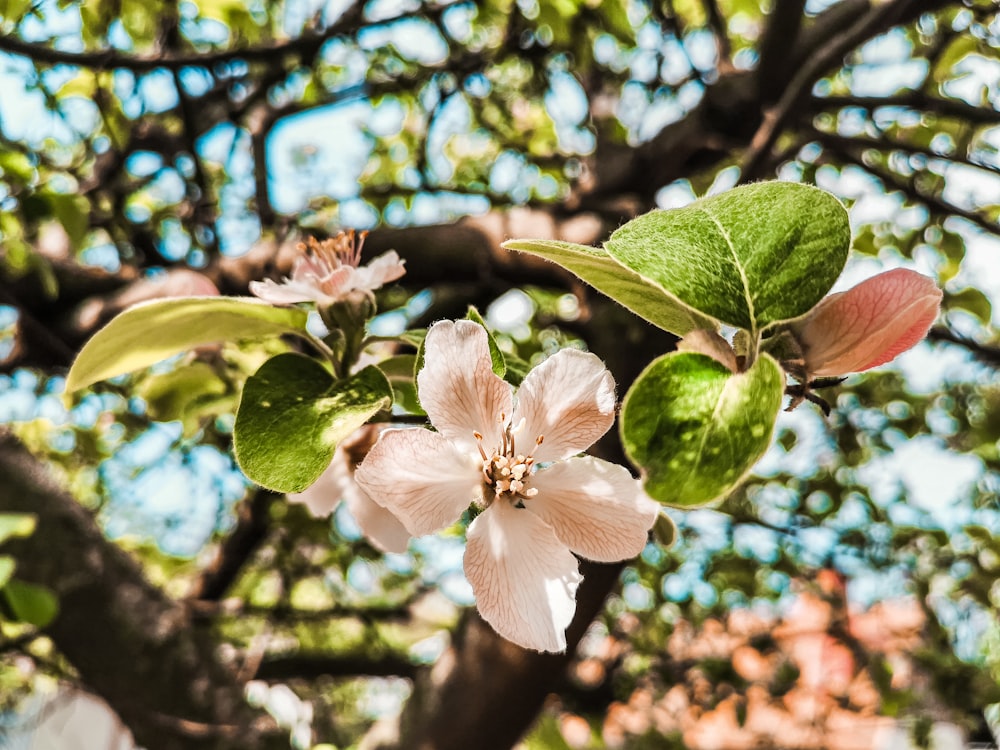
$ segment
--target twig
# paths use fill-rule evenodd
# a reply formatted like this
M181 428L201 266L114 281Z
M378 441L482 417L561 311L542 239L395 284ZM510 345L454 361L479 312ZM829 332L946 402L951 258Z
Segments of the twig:
M844 31L833 36L813 55L808 59L791 80L776 105L765 112L762 122L754 136L744 157L741 172L741 182L748 182L758 178L773 146L787 122L815 81L841 60L846 53L871 36L874 30L890 27L906 10L911 0L896 0L898 1L875 6Z

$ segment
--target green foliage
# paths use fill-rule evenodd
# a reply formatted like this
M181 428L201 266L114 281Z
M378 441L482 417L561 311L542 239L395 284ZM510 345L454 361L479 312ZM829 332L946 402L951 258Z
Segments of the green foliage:
M782 399L784 379L778 365L765 354L745 373L734 374L715 360L701 354L671 353L654 360L639 377L626 395L622 406L621 433L626 455L643 470L645 489L651 497L668 504L690 508L710 502L734 489L770 444L773 428Z
M299 492L313 483L328 466L338 443L380 411L389 408L392 402L392 388L378 367L370 366L339 382L319 363L300 354L288 353L269 359L246 383L236 417L234 432L234 449L237 461L248 477L262 486L280 492Z
M48 625L58 612L58 601L53 593L44 587L32 584L13 578L16 566L16 560L10 555L0 555L0 614L7 614L11 619L40 627ZM36 525L36 516L29 514L0 513L0 544L12 538L27 537L34 533Z
M30 536L34 531L36 523L36 519L33 515L16 513L0 513L0 544L9 539L13 538Z
M506 375L506 362L503 353L498 346L495 338L477 309L470 306L466 318L480 325L486 330L492 367L495 374L502 378Z
M417 358L416 354L401 354L386 359L379 362L378 366L389 382L393 390L393 403L410 413L420 415L426 414L419 404L416 390L415 379L415 373Z
M189 297L157 300L136 305L119 315L90 339L77 356L67 377L66 390L72 392L109 378L143 368L176 354L201 345L225 341L236 341L290 333L305 337L306 311L296 308L275 307L252 298L212 297Z
M506 241L502 246L508 249L532 254L554 262L570 271L599 291L651 323L676 334L683 335L697 328L712 328L712 322L656 284L652 284L630 269L617 262L609 253L601 249L563 241L519 239Z
M54 593L45 587L31 584L17 579L8 582L0 592L15 619L42 628L46 626L57 616L59 609L58 600Z
M649 282L693 309L728 325L745 329L754 334L771 324L801 316L818 303L837 279L846 261L851 240L846 210L832 194L804 185L777 181L749 185L702 199L680 209L655 211L636 218L613 233L606 246L609 255Z

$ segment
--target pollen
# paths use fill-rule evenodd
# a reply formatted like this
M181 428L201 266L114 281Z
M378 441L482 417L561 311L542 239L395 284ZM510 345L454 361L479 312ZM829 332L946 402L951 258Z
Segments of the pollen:
M534 463L534 451L543 441L543 436L538 436L531 451L526 454L516 452L514 434L517 430L506 424L505 414L500 416L501 426L499 444L493 451L487 451L483 444L484 436L478 432L473 432L482 461L482 472L485 485L493 492L496 500L505 495L511 502L516 502L536 496L538 489L529 486ZM523 426L522 420L517 429Z
M331 270L344 266L357 268L360 263L362 249L368 233L367 231L356 232L352 230L340 231L334 238L319 241L310 236L308 243L299 243L298 248L303 253L311 256L327 270Z

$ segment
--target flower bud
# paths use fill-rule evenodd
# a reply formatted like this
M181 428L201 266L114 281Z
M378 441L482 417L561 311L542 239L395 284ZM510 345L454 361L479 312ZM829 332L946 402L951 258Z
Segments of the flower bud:
M804 319L792 325L792 331L802 346L808 378L837 376L863 371L888 362L923 339L938 314L942 293L930 278L907 269L895 269L877 275L845 292L828 295Z

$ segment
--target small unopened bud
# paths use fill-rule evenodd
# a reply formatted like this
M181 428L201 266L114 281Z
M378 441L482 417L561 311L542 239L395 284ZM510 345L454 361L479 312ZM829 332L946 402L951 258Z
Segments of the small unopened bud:
M363 330L367 322L375 315L377 308L374 294L367 290L352 290L343 298L327 304L317 306L321 317L328 328L339 328L346 331L356 331Z
M938 313L942 294L930 278L906 269L895 269L877 275L845 292L830 295L823 300L802 320L796 323L792 329L803 350L808 378L838 376L866 370L888 362L923 339Z

